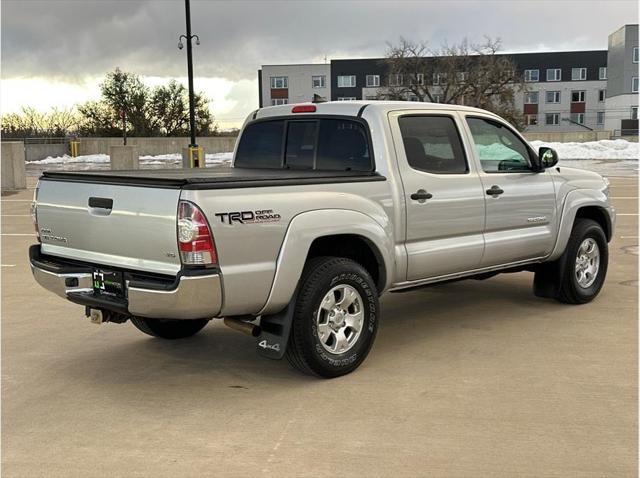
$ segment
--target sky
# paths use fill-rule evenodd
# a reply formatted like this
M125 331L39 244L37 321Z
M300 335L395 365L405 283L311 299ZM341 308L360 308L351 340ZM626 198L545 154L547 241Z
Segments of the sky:
M313 1L231 1L191 0L192 31L200 36L201 45L194 47L195 88L210 97L213 114L222 128L237 127L258 105L257 71L262 64L322 63L325 59L383 57L389 43L397 42L400 36L416 41L425 41L435 49L444 42L455 43L467 38L471 41L481 41L484 35L501 38L504 52L588 50L607 48L607 36L625 23L638 23L638 2L634 0L553 0L345 1L335 0ZM4 113L18 111L26 105L44 111L53 107L64 108L99 97L99 85L105 73L117 67L141 75L148 85L164 83L173 78L186 83L186 50L177 50L178 37L185 29L184 1L178 0L1 0L1 57L0 110Z

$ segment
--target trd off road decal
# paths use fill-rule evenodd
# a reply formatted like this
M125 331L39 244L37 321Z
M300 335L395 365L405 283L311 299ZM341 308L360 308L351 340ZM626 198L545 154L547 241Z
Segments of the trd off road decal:
M246 224L272 222L276 222L280 220L281 216L270 209L266 210L244 211L235 212L219 213L214 214L215 216L220 218L220 222L232 225L235 223Z

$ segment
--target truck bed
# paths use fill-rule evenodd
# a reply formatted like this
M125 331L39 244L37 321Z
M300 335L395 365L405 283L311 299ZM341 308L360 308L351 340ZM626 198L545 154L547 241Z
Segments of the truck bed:
M118 171L45 171L40 178L46 180L137 186L179 189L223 189L236 188L335 183L375 181L383 181L387 179L376 172L346 171L327 171L313 170L238 168L227 167L191 169L122 170Z

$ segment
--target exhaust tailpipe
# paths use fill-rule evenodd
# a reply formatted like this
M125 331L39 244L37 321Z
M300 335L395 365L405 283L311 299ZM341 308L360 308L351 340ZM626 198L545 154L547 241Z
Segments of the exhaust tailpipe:
M254 337L258 337L261 332L261 328L254 324L247 322L241 320L236 318L227 318L229 317L223 319L223 323L230 328L250 336Z

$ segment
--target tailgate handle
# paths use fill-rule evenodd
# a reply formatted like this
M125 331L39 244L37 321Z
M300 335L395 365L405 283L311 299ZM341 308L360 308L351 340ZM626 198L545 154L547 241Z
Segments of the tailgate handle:
M109 198L90 197L88 201L88 205L93 208L112 209L113 205L113 199Z

